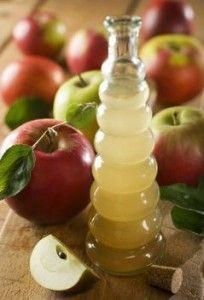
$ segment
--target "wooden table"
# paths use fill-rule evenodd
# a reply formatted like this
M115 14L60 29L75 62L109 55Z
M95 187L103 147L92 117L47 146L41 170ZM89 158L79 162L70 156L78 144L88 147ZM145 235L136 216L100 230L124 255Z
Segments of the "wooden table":
M184 282L180 292L174 296L163 291L147 285L145 275L141 275L133 278L116 278L103 274L104 280L99 281L93 288L81 294L72 296L53 293L45 290L38 286L32 279L29 272L28 263L30 253L35 243L43 236L49 233L53 233L68 245L84 260L86 260L83 247L85 233L87 229L86 222L86 214L81 215L73 220L68 224L64 226L56 226L43 228L37 227L17 216L9 210L5 202L0 202L0 299L17 300L32 299L30 300L53 299L101 299L110 300L115 299L119 300L146 299L176 299L180 300L191 299L201 299L201 286L202 282L199 270L203 253L201 248L202 242L198 237L170 228L163 227L164 234L168 236L167 245L167 249L164 259L164 263L175 266L182 266L185 275ZM76 30L80 28L91 27L101 27L103 19L107 15L134 14L139 14L147 1L127 0L36 0L0 0L0 26L1 30L0 41L0 72L7 63L21 55L16 48L11 39L11 31L17 20L35 10L53 10L66 22L68 30L68 38ZM204 0L190 0L196 13L197 36L204 42ZM0 139L2 140L8 131L3 122L3 117L7 108L1 103L0 106ZM169 225L168 214L165 221Z

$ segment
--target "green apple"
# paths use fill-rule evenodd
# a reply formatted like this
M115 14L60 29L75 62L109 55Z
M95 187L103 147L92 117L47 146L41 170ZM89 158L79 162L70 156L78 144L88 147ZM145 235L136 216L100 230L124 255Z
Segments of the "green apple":
M93 137L98 127L96 121L96 108L99 101L99 97L98 92L99 86L103 79L101 72L96 70L83 73L79 76L75 76L67 81L61 86L57 92L55 97L53 110L54 118L59 120L66 121L71 125L79 129L86 135L89 140L93 141Z
M157 180L160 186L178 183L184 183L190 185L197 185L200 177L204 175L204 111L192 107L184 106L166 108L155 115L152 122L152 128L155 138L154 155L157 161L158 167Z
M40 240L35 246L32 252L30 259L30 268L31 274L37 283L43 287L51 290L58 291L75 291L79 290L83 287L87 287L91 283L99 278L90 268L83 263L61 242L57 238L52 235L48 235Z

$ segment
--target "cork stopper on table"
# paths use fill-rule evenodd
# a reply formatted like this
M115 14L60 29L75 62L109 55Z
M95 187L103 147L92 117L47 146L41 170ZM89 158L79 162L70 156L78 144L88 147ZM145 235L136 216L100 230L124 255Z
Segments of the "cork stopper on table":
M149 268L148 273L148 280L151 285L167 290L173 293L177 293L180 288L182 284L183 278L183 273L181 268L178 268L166 266L153 265Z

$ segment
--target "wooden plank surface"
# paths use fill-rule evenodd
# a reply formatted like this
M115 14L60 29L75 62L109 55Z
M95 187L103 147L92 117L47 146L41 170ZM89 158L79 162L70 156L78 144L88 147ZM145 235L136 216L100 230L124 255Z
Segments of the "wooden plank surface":
M85 213L79 216L66 225L47 227L38 227L21 218L9 211L5 203L0 203L0 264L1 268L0 279L0 300L9 299L20 300L29 299L33 300L56 299L93 300L98 299L111 300L148 299L152 300L167 299L187 300L193 299L198 300L202 298L201 293L202 281L199 269L201 268L203 251L202 248L202 241L197 237L193 235L169 228L163 227L164 235L168 237L166 251L163 260L166 264L183 267L184 273L184 283L179 293L174 296L163 291L147 285L145 274L132 278L117 278L102 274L103 279L96 283L93 288L78 295L64 295L47 291L36 284L31 277L29 271L29 257L32 249L36 242L43 236L50 233L55 235L71 248L85 261L87 261L84 251L84 241L87 229L87 217ZM106 0L91 0L87 1L77 0L48 0L39 8L43 10L54 10L61 18L65 20L67 25L69 38L75 30L86 27L93 27L100 28L103 19L105 15L114 15L123 14L131 11L135 13L140 13L145 2L144 1L114 0L110 1ZM10 61L21 55L11 41L0 55L0 70ZM197 24L204 25L201 9L203 4L202 0L191 1L196 7ZM4 106L0 105L0 140L8 132L3 123L3 115L6 109ZM165 226L171 226L167 215L165 223ZM203 38L202 28L196 33ZM135 11L134 7L138 2L139 4ZM35 0L24 1L30 3Z
M22 299L20 300L33 299L40 300L49 299L96 300L94 299L113 300L141 300L145 299L152 300L163 300L172 299L176 300L185 299L193 299L197 300L202 299L201 278L199 271L201 264L202 251L201 246L201 239L194 235L176 230L163 227L164 236L168 236L165 252L161 262L171 266L181 266L184 272L184 282L183 286L177 295L173 296L166 292L148 285L144 274L128 278L119 278L111 276L98 272L102 278L91 288L76 295L69 295L51 292L42 288L32 280L29 270L29 258L32 250L37 241L42 237L48 234L53 234L67 245L84 261L88 263L84 248L85 238L87 230L87 216L86 212L74 219L66 225L42 227L33 225L29 222L22 219L10 211L1 234L0 245L0 260L1 264L0 285L0 299ZM168 220L165 221L169 224Z
M204 29L203 31L204 25L204 1L202 0L188 0L188 1L192 6L194 10L195 14L195 30L196 30L195 34L204 44Z
M73 33L73 32L79 29L87 28L89 27L98 29L98 28L103 30L103 21L106 15L119 15L129 13L129 7L132 7L132 2L137 2L133 0L93 0L85 1L77 0L73 1L62 0L58 1L54 0L48 0L45 4L41 6L41 9L46 10L52 10L57 12L57 14L67 23L68 37L70 37Z
M8 206L7 206L6 202L2 201L0 203L0 232L1 232L5 219L9 210Z

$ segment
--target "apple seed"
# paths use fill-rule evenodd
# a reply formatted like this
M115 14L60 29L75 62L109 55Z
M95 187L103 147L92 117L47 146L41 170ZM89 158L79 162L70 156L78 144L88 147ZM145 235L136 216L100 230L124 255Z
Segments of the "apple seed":
M56 248L57 255L62 259L66 260L67 256L65 252L63 251L59 245L57 245Z

